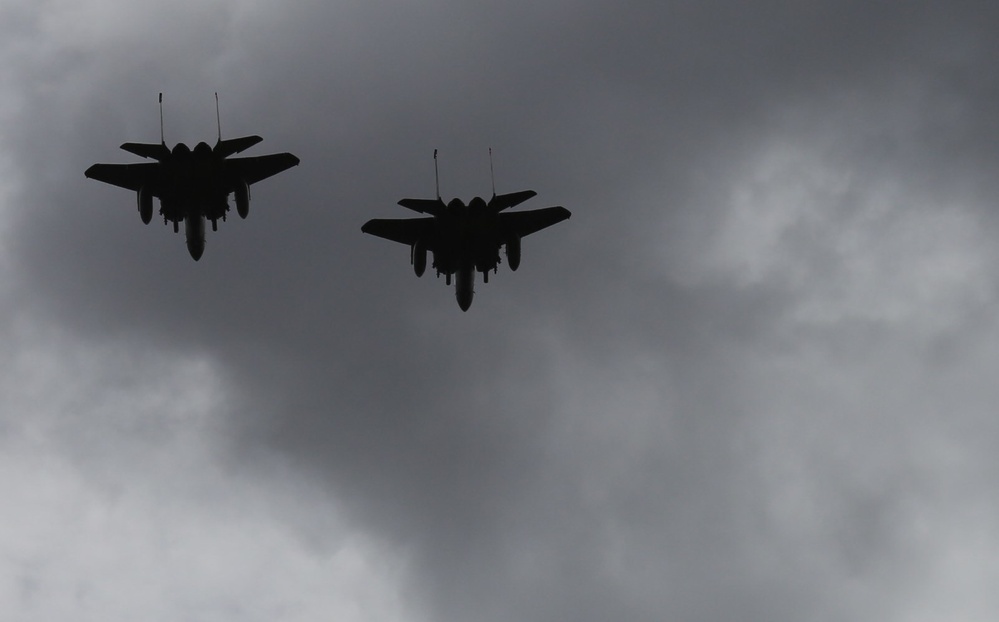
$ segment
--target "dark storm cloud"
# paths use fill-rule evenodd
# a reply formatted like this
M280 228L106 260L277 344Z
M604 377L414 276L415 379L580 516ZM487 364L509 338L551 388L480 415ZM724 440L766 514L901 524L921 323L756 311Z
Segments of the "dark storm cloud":
M902 184L904 197L981 204L993 189L995 77L990 67L995 16L959 6L838 4L507 4L490 8L373 3L276 9L186 9L164 28L133 14L136 35L78 36L49 54L27 54L17 126L5 132L5 149L17 154L18 188L9 237L21 303L91 340L181 357L207 357L225 378L223 455L240 471L261 472L278 456L343 505L354 525L414 554L415 583L445 619L597 620L854 619L884 612L895 596L857 595L848 578L860 576L888 589L915 536L893 534L898 517L938 489L913 484L933 468L906 454L940 432L926 410L894 444L891 433L912 401L901 396L926 373L920 365L898 367L920 318L856 318L845 303L828 328L799 319L820 302L859 283L839 233L857 228L866 253L880 237L915 255L889 217L863 228L884 185ZM167 142L213 139L212 91L220 91L224 136L258 133L266 139L253 152L292 151L303 164L254 188L250 218L222 223L196 265L168 227L140 224L130 194L82 178L89 163L133 161L117 144L157 139L155 93L164 90ZM489 192L487 148L494 147L498 191L537 189L529 208L562 203L573 219L525 240L523 265L516 275L502 268L463 315L442 280L413 277L405 249L359 233L366 218L407 216L395 202L404 196L433 196L432 149L440 148L442 195L466 197ZM718 243L737 193L758 184L747 226L742 252ZM826 440L848 444L863 459L884 450L892 467L827 452ZM764 166L783 141L802 152L775 161L796 175L768 175ZM870 414L870 438L854 430ZM847 178L840 187L812 169ZM867 393L865 373L885 386Z

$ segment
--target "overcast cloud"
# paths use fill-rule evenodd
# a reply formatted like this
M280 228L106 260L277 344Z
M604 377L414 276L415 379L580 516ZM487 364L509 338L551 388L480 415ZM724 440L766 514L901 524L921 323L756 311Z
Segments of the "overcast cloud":
M0 10L0 620L55 620L662 621L993 621L999 614L999 465L998 176L997 12L975 3L764 2L199 2L11 1ZM163 92L167 144L215 139L214 92L219 91L223 137L264 136L248 155L291 151L302 164L255 186L249 218L222 223L196 264L169 226L142 225L129 192L83 178L90 163L136 161L119 143L157 141L159 91ZM432 150L438 149L443 198L489 195L491 146L498 192L538 191L525 208L565 205L573 218L524 240L521 270L500 269L463 314L443 279L413 276L406 249L359 232L367 218L407 217L399 198L434 196Z

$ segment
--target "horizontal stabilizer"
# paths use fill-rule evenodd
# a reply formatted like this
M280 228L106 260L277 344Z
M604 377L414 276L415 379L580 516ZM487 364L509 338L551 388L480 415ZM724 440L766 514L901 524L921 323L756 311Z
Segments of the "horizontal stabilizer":
M163 143L156 144L148 143L125 143L120 146L121 149L129 152L144 158L151 158L159 161L163 161L169 157L171 152L167 146Z
M261 136L249 136L218 141L213 149L216 155L223 158L239 153L253 146L262 141Z
M444 212L445 206L443 202L439 199L420 199L404 198L398 202L399 205L418 212L430 214L434 216L439 216Z
M537 192L530 190L522 191L499 195L494 195L487 206L494 214L509 208L514 207L531 198L536 196Z

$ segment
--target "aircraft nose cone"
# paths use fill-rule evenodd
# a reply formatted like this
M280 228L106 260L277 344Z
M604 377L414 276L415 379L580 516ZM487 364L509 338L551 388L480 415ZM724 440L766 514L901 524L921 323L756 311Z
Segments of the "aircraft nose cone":
M188 244L188 249L191 256L196 262L202 257L204 250L204 243L198 244L193 242Z

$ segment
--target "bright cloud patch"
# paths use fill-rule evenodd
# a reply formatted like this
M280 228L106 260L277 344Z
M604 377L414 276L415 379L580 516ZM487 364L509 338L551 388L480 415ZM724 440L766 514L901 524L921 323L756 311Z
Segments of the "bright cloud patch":
M21 325L17 346L0 361L0 485L5 507L0 516L0 600L22 619L121 620L231 619L254 620L403 620L399 587L405 567L393 555L365 537L347 533L330 498L318 488L296 481L278 464L243 475L226 466L215 422L227 394L211 362L197 357L137 356L112 347L70 346ZM312 551L285 519L297 511L308 513L310 523L324 522L329 545Z

